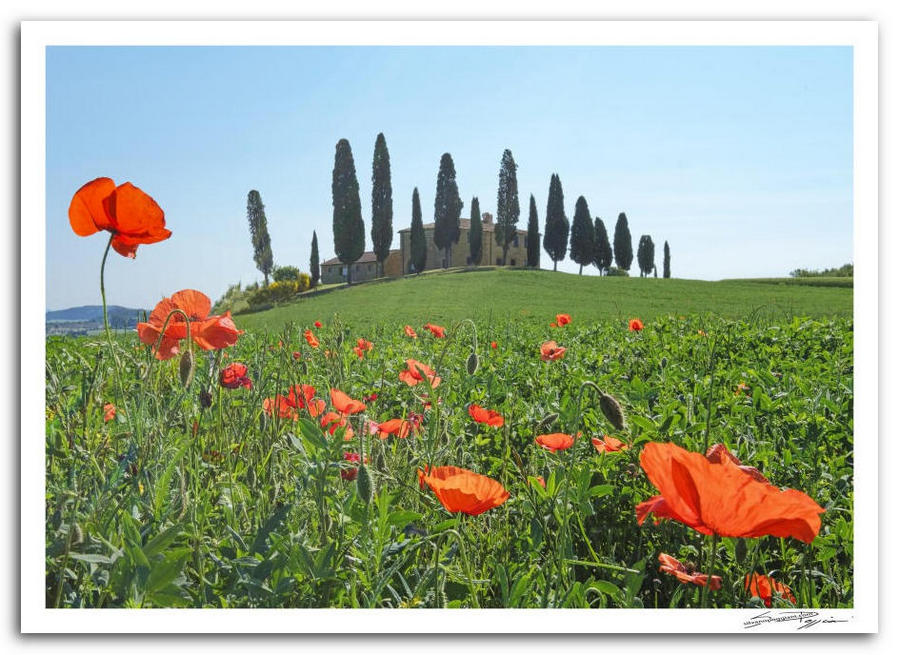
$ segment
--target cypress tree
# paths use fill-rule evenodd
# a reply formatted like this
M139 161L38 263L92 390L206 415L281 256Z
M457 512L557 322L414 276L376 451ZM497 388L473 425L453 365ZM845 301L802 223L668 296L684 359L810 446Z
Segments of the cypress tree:
M496 243L502 248L502 265L506 266L508 249L516 234L516 225L518 221L520 212L516 173L517 166L510 150L505 149L502 156L499 177L497 208L497 219L494 231Z
M452 156L448 153L444 153L441 157L436 189L433 240L439 250L444 250L445 254L444 267L449 267L452 261L451 256L451 248L453 244L458 242L460 235L459 218L463 203L460 199L456 179L456 174Z
M424 270L426 265L427 249L426 238L423 225L419 194L417 188L414 188L412 199L412 216L410 236L410 260L409 269L418 274Z
M670 264L670 252L669 245L666 240L664 243L663 268L663 278L667 279L671 277Z
M576 202L576 206L572 224L570 250L570 258L580 265L579 270L579 276L583 271L583 266L593 264L595 249L593 223L592 223L588 206L586 200L583 196L579 196Z
M362 217L358 183L350 143L345 139L341 139L336 145L332 184L333 206L333 231L335 252L339 260L347 266L347 284L352 282L352 263L357 261L363 253L365 242L365 229Z
M471 265L476 266L481 264L483 252L483 228L479 201L477 197L473 197L471 204L469 237L470 261Z
M601 276L606 274L612 263L612 249L610 245L607 232L603 221L597 216L594 223L595 252L594 257L594 263L600 271Z
M540 268L540 245L539 222L535 199L533 195L530 195L529 212L529 220L526 240L527 258L527 266L533 268Z
M563 260L567 250L569 230L569 223L565 213L563 192L558 174L553 174L551 178L548 198L543 245L554 263L554 271L557 271L557 262Z
M613 247L616 266L620 269L625 270L629 270L633 260L633 253L631 236L625 212L619 214L614 233L614 242Z
M642 235L639 241L637 256L641 277L649 276L655 266L655 247L650 235Z
M390 247L393 240L392 213L392 194L390 160L385 138L383 133L378 133L376 140L373 158L372 181L372 221L371 236L379 274L383 276L384 261L390 253Z
M320 279L320 268L318 244L316 233L314 229L311 246L310 267L310 272L311 286L316 286Z
M269 285L269 279L273 266L273 258L269 234L267 228L267 221L261 197L257 190L251 190L248 194L247 213L254 253L254 261L258 269L263 273L265 286Z

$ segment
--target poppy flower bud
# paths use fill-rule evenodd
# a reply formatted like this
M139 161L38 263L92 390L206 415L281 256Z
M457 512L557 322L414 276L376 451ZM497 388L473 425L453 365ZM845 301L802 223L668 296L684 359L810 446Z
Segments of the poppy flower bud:
M201 390L199 394L199 401L202 408L209 408L212 403L212 395L209 391L205 390Z
M738 564L743 564L746 558L747 553L747 549L746 540L742 538L738 538L736 541L734 551L735 559Z
M604 415L611 424L618 430L624 429L624 414L620 405L616 399L609 394L603 393L600 397L600 407Z
M662 368L666 368L668 361L667 357L662 357L660 361L660 367Z
M474 375L478 369L479 365L479 359L477 354L473 351L469 356L467 360L466 367L467 371L469 375Z
M559 417L559 413L551 413L546 416L538 423L537 428L539 431L550 427L554 423L556 422Z
M368 468L365 464L361 464L359 468L358 475L356 480L357 486L357 492L359 496L364 503L368 504L371 502L373 494L373 486L370 474Z
M181 356L179 366L179 373L182 384L186 388L190 385L194 372L194 357L191 349L187 349Z
M73 545L77 545L82 543L84 539L83 531L80 525L76 522L73 526L73 530L72 534L71 543Z

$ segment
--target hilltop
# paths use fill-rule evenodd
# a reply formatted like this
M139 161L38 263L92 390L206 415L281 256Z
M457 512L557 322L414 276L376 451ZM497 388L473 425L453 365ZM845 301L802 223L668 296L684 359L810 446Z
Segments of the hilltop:
M238 326L244 329L278 331L289 321L304 325L338 314L345 323L362 326L383 323L421 325L426 322L448 323L465 318L499 321L550 321L556 313L567 312L584 321L640 317L645 320L664 314L684 315L709 313L734 318L769 312L780 316L793 315L816 317L836 315L851 316L853 309L852 278L846 279L839 286L805 285L798 279L698 281L694 280L587 276L540 270L485 268L452 270L337 288L326 293L302 296L296 301L264 311L235 316Z

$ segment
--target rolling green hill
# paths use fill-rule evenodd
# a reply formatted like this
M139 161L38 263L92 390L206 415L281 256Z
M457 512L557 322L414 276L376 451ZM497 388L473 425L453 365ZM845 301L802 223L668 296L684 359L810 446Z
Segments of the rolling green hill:
M429 321L445 325L463 318L544 322L552 321L555 313L568 312L581 321L638 317L647 320L661 314L681 315L707 313L736 318L762 314L811 316L852 315L853 301L852 288L779 284L780 280L769 280L764 284L751 280L730 280L713 282L675 279L631 278L585 276L541 270L480 269L472 271L450 271L379 282L361 284L299 299L295 302L265 311L235 316L236 323L243 329L277 331L289 320L304 326L316 320L326 321L337 313L346 324L362 326L385 322L418 326Z

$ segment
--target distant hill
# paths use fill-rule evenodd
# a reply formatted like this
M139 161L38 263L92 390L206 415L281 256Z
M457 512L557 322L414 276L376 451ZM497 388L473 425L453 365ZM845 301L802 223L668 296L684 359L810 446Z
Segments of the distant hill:
M103 310L101 305L89 305L45 312L45 318L47 334L84 334L101 329L103 325ZM114 305L109 305L107 309L110 326L114 329L127 329L134 328L145 310Z

